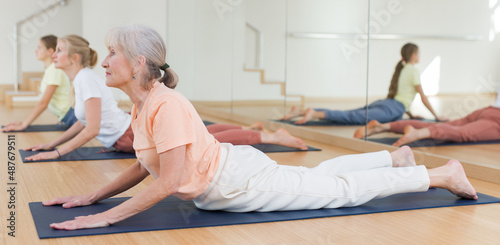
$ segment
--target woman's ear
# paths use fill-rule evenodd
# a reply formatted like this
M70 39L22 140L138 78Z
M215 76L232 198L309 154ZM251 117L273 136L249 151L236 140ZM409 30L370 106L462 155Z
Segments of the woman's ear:
M51 58L54 53L55 51L53 48L49 48L48 51L50 55Z
M81 56L77 53L73 54L70 58L69 56L70 60L74 63L80 63Z
M136 59L136 63L133 67L133 74L138 74L141 69L146 66L146 60L144 56L140 56Z

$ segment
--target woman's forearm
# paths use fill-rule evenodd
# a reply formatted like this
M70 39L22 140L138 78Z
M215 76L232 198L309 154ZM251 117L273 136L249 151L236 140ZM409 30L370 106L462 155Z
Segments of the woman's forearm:
M158 179L138 194L121 204L113 208L102 213L106 219L107 224L113 224L126 219L150 208L162 200L169 196L173 194L177 191L174 186L168 186L162 181Z
M423 95L425 96L421 96L422 101L423 103L426 107L434 116L435 117L437 118L438 116L435 112L427 97L427 96Z
M97 132L94 130L88 127L84 127L79 133L68 141L62 146L58 149L59 153L62 155L64 155L80 147L91 140L98 135L98 130Z
M92 194L91 202L94 203L116 195L121 193L131 188L139 183L149 175L149 172L137 161L128 168L114 180L110 183Z
M35 107L28 117L23 121L23 127L27 127L27 126L31 125L32 122L47 108L47 104L41 101L35 106Z
M50 143L53 148L58 146L59 145L64 143L76 136L78 133L82 132L82 130L86 127L79 121L78 121L75 123L59 137L57 139Z
M52 85L48 85L45 90L44 95L43 93L42 97L28 117L24 120L23 125L23 127L27 127L47 108L53 95L58 87L59 86Z

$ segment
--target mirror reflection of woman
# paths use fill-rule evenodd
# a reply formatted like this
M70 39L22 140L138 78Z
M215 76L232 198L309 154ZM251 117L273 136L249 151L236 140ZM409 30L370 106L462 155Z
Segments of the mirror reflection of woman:
M45 71L40 84L39 93L43 95L40 100L27 118L21 122L15 122L7 124L1 131L5 132L12 131L23 131L37 118L38 118L43 111L48 108L50 112L56 116L62 125L72 126L77 120L74 114L74 111L71 105L69 97L71 89L70 81L66 74L61 70L55 67L52 56L56 49L57 41L57 37L53 35L48 35L41 38L38 43L36 50L35 49L36 58L44 63Z
M117 206L104 212L50 225L54 229L70 230L108 226L144 211L171 195L184 200L192 200L198 208L206 210L223 210L233 212L259 212L347 207L360 205L374 199L399 193L425 191L430 187L444 188L461 197L478 199L476 192L468 180L462 166L457 160L451 160L445 165L429 170L423 165L417 166L410 147L403 147L391 153L386 151L344 156L325 161L313 168L279 165L265 154L250 146L235 146L225 143L219 143L208 131L191 103L181 94L174 90L178 80L173 70L165 63L166 53L165 45L159 34L149 27L136 25L114 29L109 32L105 41L110 53L101 64L106 70L106 84L120 89L126 93L134 104L132 111L134 137L134 147L138 160L113 181L92 193L73 196L59 197L42 203L47 206L61 204L64 208L90 205L118 194L136 185L150 174L155 180L136 195ZM386 176L399 176L390 179Z
M463 118L441 123L430 123L417 120L404 120L388 123L381 123L375 120L369 122L365 132L365 126L357 130L363 138L366 131L368 136L384 132L403 133L405 134L397 141L392 145L397 146L408 144L421 139L433 139L445 142L458 142L456 143L468 142L489 141L500 140L500 85L497 91L497 97L496 101L493 105L475 111Z
M130 115L119 109L110 89L105 84L102 78L91 69L97 64L97 53L89 47L88 41L81 37L76 35L70 35L59 39L57 45L56 51L53 55L55 66L63 70L68 75L74 86L75 116L79 120L59 137L49 143L36 145L25 149L34 151L43 150L53 150L51 151L43 152L26 158L26 160L33 160L56 159L74 150L88 142L95 137L106 147L112 147L124 152L134 152L132 147L133 135L130 126L131 119ZM61 148L55 148L62 144Z
M303 117L294 124L303 124L309 121L317 119L321 119L347 125L362 125L366 123L366 109L368 109L368 121L375 120L383 123L394 121L401 119L405 112L412 118L416 117L408 110L417 93L420 94L422 102L434 116L437 121L446 121L447 118L438 116L426 96L422 88L420 80L420 74L414 65L419 62L420 57L418 45L407 43L401 48L401 59L396 66L395 71L392 77L388 95L386 99L373 102L366 107L346 111L338 110L316 109L311 108L303 109L293 106L289 113L280 119L283 120L289 120L296 117ZM355 138L359 138L359 135L355 134Z

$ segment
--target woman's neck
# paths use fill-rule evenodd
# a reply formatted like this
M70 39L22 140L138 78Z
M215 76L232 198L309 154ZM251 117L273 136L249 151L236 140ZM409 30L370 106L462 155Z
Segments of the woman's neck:
M47 57L47 58L43 60L44 66L45 70L46 69L53 63L53 59L51 57Z
M132 103L136 106L137 110L137 114L139 114L142 109L145 102L151 90L151 89L147 90L143 88L140 82L136 80L133 80L129 82L124 86L118 88L120 89L128 95ZM156 80L152 83L153 85Z
M83 69L83 66L79 65L80 64L76 64L66 68L62 68L62 69L70 79L72 82L76 76L79 72L79 71Z

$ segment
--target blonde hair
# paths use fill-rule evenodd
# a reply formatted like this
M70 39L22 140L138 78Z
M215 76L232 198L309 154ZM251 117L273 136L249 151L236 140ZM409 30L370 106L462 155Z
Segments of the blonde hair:
M114 28L107 33L105 40L106 46L116 48L122 51L131 64L136 64L137 58L143 56L146 61L146 68L141 78L142 87L147 90L152 86L151 81L155 79L162 83L169 88L174 89L178 82L178 78L175 72L169 68L165 69L162 77L160 69L166 62L166 49L164 41L158 33L152 28L143 25L139 25L134 25Z
M89 47L89 42L85 39L77 35L68 35L58 39L65 42L68 48L68 55L71 56L75 54L79 54L80 58L80 64L84 67L88 67L93 68L97 63L98 56L95 50L94 50Z

